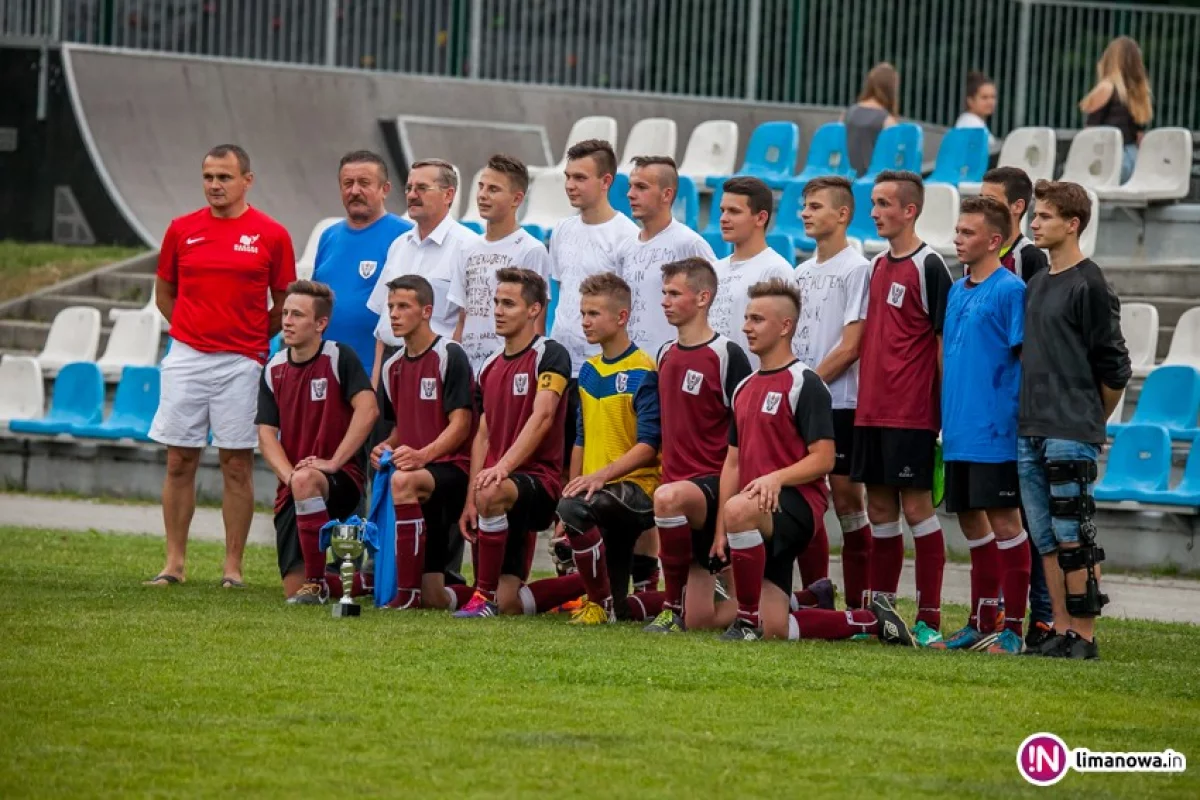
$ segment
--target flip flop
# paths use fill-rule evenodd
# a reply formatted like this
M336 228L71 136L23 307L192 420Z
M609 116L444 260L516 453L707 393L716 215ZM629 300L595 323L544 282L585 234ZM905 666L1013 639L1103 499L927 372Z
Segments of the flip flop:
M183 583L183 579L177 576L165 573L161 573L148 580L142 582L144 586L169 586Z
M227 576L223 578L219 586L224 589L245 589L246 585L243 581L237 580Z

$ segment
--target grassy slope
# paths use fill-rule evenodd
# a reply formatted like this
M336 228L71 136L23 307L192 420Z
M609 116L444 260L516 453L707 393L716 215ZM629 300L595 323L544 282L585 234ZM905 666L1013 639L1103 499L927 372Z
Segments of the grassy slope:
M42 243L27 243L0 239L0 301L17 297L107 264L131 257L143 251L139 249L107 246L93 247L76 247Z
M872 643L776 643L754 646L720 644L707 634L652 639L631 626L578 630L558 618L457 621L435 613L387 615L367 610L361 620L333 621L327 609L286 608L273 581L274 555L268 548L250 548L247 571L255 586L243 593L217 590L219 546L196 543L192 548L193 578L186 586L162 590L137 585L161 560L161 542L157 539L0 529L0 600L5 645L0 651L0 795L229 794L296 796L305 791L358 795L621 796L822 796L1035 795L1015 772L1015 746L1032 731L1055 731L1072 746L1119 750L1177 749L1194 760L1186 776L1067 775L1055 793L1081 797L1200 797L1196 760L1200 755L1200 630L1185 625L1104 622L1104 662L1084 665L976 655L902 651Z

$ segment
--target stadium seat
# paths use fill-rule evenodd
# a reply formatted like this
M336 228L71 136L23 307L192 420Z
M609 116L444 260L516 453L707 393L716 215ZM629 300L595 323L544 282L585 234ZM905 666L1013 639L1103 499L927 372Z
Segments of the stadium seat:
M720 205L723 195L723 179L721 182L712 187L712 192L709 204L709 209L706 224L702 232L705 233L715 233L719 239L720 231Z
M1171 443L1166 431L1155 425L1131 425L1122 429L1116 436L1109 452L1104 473L1093 489L1095 499L1106 501L1126 501L1151 502L1146 498L1151 493L1167 490L1171 465Z
M1155 366L1155 358L1159 332L1159 314L1156 306L1145 303L1130 302L1121 304L1120 326L1128 348L1134 375L1140 377L1145 377Z
M796 245L795 241L791 235L787 233L774 231L766 235L766 242L769 248L773 249L787 260L790 264L795 265L796 249Z
M803 168L792 181L804 183L816 177L835 175L854 179L854 175L847 152L845 124L841 122L831 122L822 125L816 130L810 143Z
M143 313L148 312L154 314L161 330L165 331L169 330L169 324L158 309L156 298L156 286L152 286L151 296L145 305L139 309L130 309L116 308L110 309L108 316L110 322L115 323L120 316L132 313Z
M1174 488L1163 491L1154 491L1147 493L1146 502L1194 507L1200 507L1200 440L1194 440L1191 446L1180 484Z
M49 412L41 419L15 419L9 422L9 429L14 432L52 435L71 432L72 426L96 424L101 421L105 393L103 376L98 366L90 360L65 364L58 373L54 384Z
M674 218L693 230L697 230L699 225L700 195L696 184L689 176L681 175L679 177L676 198L673 204L672 211Z
M1171 364L1190 365L1200 370L1200 307L1193 307L1185 311L1180 317L1175 326L1168 352L1163 362L1165 364Z
M55 316L42 351L37 357L44 376L53 377L67 364L78 361L95 361L101 330L101 314L96 308L82 306L72 306L63 309Z
M912 123L898 123L881 131L876 141L868 171L858 179L870 183L879 172L886 170L905 170L920 173L923 155L923 130L919 125Z
M774 189L783 189L787 181L792 180L799 149L799 128L795 123L786 121L764 122L756 128L750 138L743 163L736 175L758 177ZM730 175L708 177L708 185L713 188L719 187Z
M998 159L997 165L1019 167L1027 173L1032 181L1052 178L1057 154L1057 140L1053 128L1026 127L1011 131L1004 140ZM960 196L977 195L981 192L981 182L959 182Z
M41 369L34 357L5 355L0 361L0 426L14 419L40 419L45 411L44 387Z
M467 221L459 221L463 226L474 233L481 235L485 232L485 222L474 220L469 220Z
M873 181L858 180L852 183L852 192L854 200L854 213L848 231L849 235L862 241L865 245L872 240L878 240L878 233L874 221L871 216L872 206L871 194L873 187Z
M152 366L157 362L161 333L158 312L150 312L132 312L121 315L117 320L108 339L105 351L97 363L107 381L112 382L119 380L123 369L128 366Z
M272 358L276 354L284 348L283 339L283 335L281 331L271 338L269 342L269 346L268 359Z
M608 193L608 198L611 206L617 211L632 219L632 212L628 195L630 184L629 175L622 173L615 174Z
M677 146L677 124L672 118L647 118L637 122L630 131L617 171L627 175L632 169L631 159L636 156L662 156L675 157Z
M1108 426L1109 430L1119 433L1122 429L1137 425L1155 425L1165 429L1172 439L1190 440L1200 434L1200 430L1197 426L1197 418L1200 413L1200 370L1182 363L1157 367L1147 376L1130 423L1113 423Z
M113 407L108 419L96 424L84 424L72 425L70 432L76 436L87 438L113 439L130 438L143 441L149 441L149 430L159 403L160 383L160 372L157 366L126 367L117 386Z
M954 243L956 225L959 213L959 194L955 187L945 183L926 183L924 205L916 223L916 232L923 242L943 256L948 257L957 255Z
M537 174L548 171L561 173L565 170L567 158L566 154L570 147L579 142L590 139L598 139L607 141L616 149L618 145L618 123L614 118L607 116L587 116L576 120L569 132L564 146L561 160L556 164L548 166L540 165L532 165L528 166L531 179Z
M536 225L549 231L559 220L577 213L568 200L565 191L565 175L561 172L542 172L532 179L525 204L525 213L521 220L522 225Z
M1191 167L1193 158L1193 142L1191 132L1185 128L1168 127L1154 129L1146 132L1139 147L1137 159L1130 179L1118 187L1098 187L1097 192L1101 200L1125 203L1140 204L1155 201L1179 200L1187 197L1190 190Z
M303 251L296 262L296 270L297 278L303 280L311 279L313 273L315 269L315 261L320 239L325 230L342 221L343 217L329 217L321 220L314 226Z
M458 188L452 201L450 206L449 213L450 217L456 220L461 216L464 198L470 191L469 186L464 192L464 185L461 171L457 166L452 165L457 179L457 184Z
M948 184L956 187L963 181L979 183L987 169L989 137L988 131L983 128L954 128L945 133L939 147L933 172L926 180L926 186L933 184Z
M544 244L548 244L550 238L551 228L545 227L535 224L522 224L521 228Z
M1072 141L1060 181L1074 182L1092 190L1116 187L1120 178L1123 145L1121 132L1116 127L1101 126L1081 129Z
M815 248L815 244L806 236L801 215L804 207L803 190L807 182L797 179L787 182L777 205L772 231L792 236L801 249L810 250Z
M715 231L706 230L700 234L713 250L718 259L727 257L732 254L733 246L723 239L719 230Z
M690 135L679 170L680 177L689 177L698 191L708 191L707 178L715 176L724 176L732 173L736 164L739 131L737 123L725 120L711 120L699 124Z
M1127 392L1122 392L1117 404L1106 423L1108 435L1112 436L1117 432L1119 424L1123 422L1124 410Z

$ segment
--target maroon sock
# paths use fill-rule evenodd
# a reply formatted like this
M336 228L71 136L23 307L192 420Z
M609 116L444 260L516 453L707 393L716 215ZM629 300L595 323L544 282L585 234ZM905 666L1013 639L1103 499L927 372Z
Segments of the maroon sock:
M1015 538L997 542L1002 585L1005 602L1005 612L1004 627L1020 636L1023 632L1023 625L1030 585L1031 556L1030 549L1026 544L1028 537L1024 531Z
M540 580L529 584L523 588L528 593L528 597L532 602L532 611L526 603L526 613L545 613L556 607L576 599L585 594L586 588L581 576L577 572L564 576ZM522 591L523 596L527 593Z
M612 606L612 594L607 567L605 546L599 528L593 527L584 532L578 532L566 527L567 534L573 551L575 564L586 589L588 600L611 610Z
M665 585L665 605L682 614L682 598L692 559L691 529L685 516L663 518L656 517L656 524L659 532L660 548L659 556Z
M915 622L923 622L930 627L940 631L941 613L941 597L945 563L945 551L944 536L936 515L913 526L915 558L915 578L918 610Z
M968 623L981 632L990 633L996 629L996 616L1001 575L1000 574L999 554L994 534L989 533L985 538L973 541L968 540L971 562L970 584L971 588L971 603Z
M873 525L869 571L868 588L871 593L881 593L894 598L897 592L900 577L903 566L904 544L899 521Z
M506 514L493 517L478 517L476 577L475 588L494 603L508 537L508 523Z
M801 609L790 614L796 623L799 638L829 640L840 640L847 639L859 634L869 634L874 635L878 633L878 624L874 615L869 610L857 609L839 611L824 609Z
M808 586L820 579L829 577L829 543L827 531L823 518L817 520L813 538L797 558L803 586Z
M627 596L626 604L630 619L634 621L654 620L663 609L665 601L665 593L658 591L646 591Z
M759 606L766 560L766 549L760 532L756 530L728 534L738 609L737 617L757 627L760 626Z
M454 604L449 610L453 611L461 608L467 604L474 594L475 590L473 586L462 584L450 584L445 587L454 597Z
M848 608L862 608L870 602L864 598L868 585L868 578L872 547L871 529L867 516L864 512L840 518L843 530L842 563L843 568L844 596Z
M393 604L402 607L419 605L422 576L425 570L425 544L426 538L425 521L419 504L396 504L395 509L396 531L397 585L398 592Z
M298 537L304 562L305 580L313 583L319 581L325 576L325 555L319 542L321 528L330 520L324 499L319 497L294 500L296 515Z
M335 599L342 597L343 587L339 572L334 568L324 573L325 580L329 588L330 596ZM355 571L352 582L351 591L351 596L356 598L372 594L372 590L366 588L361 571Z

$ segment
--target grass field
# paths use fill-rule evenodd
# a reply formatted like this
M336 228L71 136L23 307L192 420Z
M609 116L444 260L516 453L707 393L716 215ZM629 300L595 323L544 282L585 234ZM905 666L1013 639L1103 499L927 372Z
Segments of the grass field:
M107 246L89 247L66 246L44 243L28 243L9 240L0 240L0 301L14 298L110 263L129 258L143 251L139 249Z
M1103 662L1091 664L910 651L868 643L723 644L702 633L666 639L649 637L632 626L579 630L559 618L454 620L437 613L382 614L367 609L359 620L332 620L328 609L284 607L276 584L272 551L252 546L248 554L249 591L218 589L219 546L193 544L189 584L163 590L138 585L161 561L159 539L0 528L0 600L4 646L0 650L0 796L272 796L711 797L879 797L1036 795L1015 770L1015 747L1030 733L1046 730L1094 750L1177 750L1193 759L1184 775L1068 775L1052 790L1056 796L1089 797L1200 797L1200 629L1179 625L1104 621ZM948 622L959 624L965 611L955 608Z

